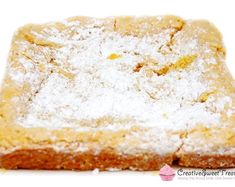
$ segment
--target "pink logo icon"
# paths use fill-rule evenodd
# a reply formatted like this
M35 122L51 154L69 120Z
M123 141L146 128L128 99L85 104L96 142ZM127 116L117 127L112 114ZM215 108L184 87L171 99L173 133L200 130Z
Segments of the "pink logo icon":
M159 173L160 177L163 181L169 181L173 180L174 176L175 176L175 172L169 165L165 164L165 166L161 168Z

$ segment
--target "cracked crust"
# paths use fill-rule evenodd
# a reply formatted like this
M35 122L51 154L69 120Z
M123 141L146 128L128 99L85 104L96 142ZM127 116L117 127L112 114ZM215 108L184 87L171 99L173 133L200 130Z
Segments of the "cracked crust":
M174 16L164 16L162 17L121 17L100 19L81 17L75 17L67 19L67 25L61 22L38 25L31 24L20 28L13 38L7 72L14 70L12 74L6 74L1 90L0 101L0 157L0 167L11 169L21 168L34 169L69 169L88 170L97 168L104 170L111 168L145 170L157 170L164 164L171 165L173 161L183 166L212 168L233 167L235 162L234 151L235 142L234 137L235 114L233 110L235 98L234 93L233 79L224 65L225 51L219 31L211 24L205 21L186 21ZM63 42L53 40L45 33L45 29L54 29L65 34L69 41L78 34L75 27L94 25L94 28L102 28L106 32L114 33L123 37L132 37L139 40L161 34L165 34L156 50L163 58L155 60L149 53L141 55L141 51L123 51L122 55L114 52L107 55L101 49L106 41L106 37L97 45L99 56L104 56L112 63L121 59L123 54L142 59L132 66L129 71L137 76L142 73L149 79L156 77L160 79L174 72L180 72L187 71L192 73L201 61L210 61L204 64L204 70L199 80L206 84L213 83L212 89L199 93L197 98L193 99L193 104L204 105L213 97L223 102L223 96L228 96L232 103L225 103L221 112L221 125L207 128L207 123L203 121L195 127L190 127L190 122L182 129L173 129L153 130L148 127L141 127L129 117L116 119L108 115L93 119L74 120L81 127L89 127L93 130L100 127L115 123L121 125L131 123L135 124L129 128L113 131L105 130L77 132L70 128L65 128L49 130L41 127L26 128L16 123L16 119L25 117L33 108L29 108L49 81L59 75L61 79L72 83L80 72L75 74L68 63L69 57L74 55L71 50L63 59L63 63L59 63L56 58L56 54L63 48ZM99 153L87 152L75 153L74 149L83 148L76 144L72 149L66 149L74 143L89 145L88 150L103 150ZM158 99L154 91L145 90L143 85L136 85L138 92L143 91L152 102ZM29 77L22 82L15 76L15 70ZM55 146L58 142L62 144L66 141L66 146L62 145L62 151L54 151ZM207 106L211 113L215 113L217 109L214 101L213 106ZM199 47L190 49L192 42L196 37ZM173 55L165 64L160 61ZM167 113L163 113L162 118L166 119L170 117ZM213 142L212 146L207 144L208 141ZM26 47L22 47L22 43L27 43ZM86 36L82 36L80 40L83 41ZM179 57L174 60L174 55ZM21 63L22 58L26 63ZM178 76L177 81L182 78ZM213 128L215 132L209 131ZM225 133L221 135L220 130ZM183 95L179 100L184 99ZM221 149L223 153L219 155Z

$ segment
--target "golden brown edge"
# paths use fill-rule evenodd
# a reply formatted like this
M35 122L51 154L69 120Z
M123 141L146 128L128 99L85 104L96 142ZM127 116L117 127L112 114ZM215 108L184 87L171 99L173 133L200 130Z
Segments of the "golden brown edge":
M114 169L127 170L127 169L143 171L157 170L165 164L171 165L173 161L173 155L159 156L161 155L153 154L149 153L140 155L128 155L118 154L111 150L104 150L97 154L90 152L76 153L72 153L58 152L49 147L44 149L22 149L0 156L0 167L7 169L38 169L57 170L61 169L70 170L78 170L82 171L89 170L98 169L102 171L107 170L114 168Z
M235 167L235 154L227 155L221 155L217 154L207 155L202 155L194 153L188 153L190 154L185 154L181 155L178 161L177 160L178 165L187 167L204 168L209 168L213 169L220 168L231 168Z
M68 170L79 170L81 171L98 169L101 171L116 169L121 170L128 170L126 169L141 171L148 171L159 170L162 166L166 164L171 165L175 164L180 166L200 168L209 168L213 169L220 168L228 168L235 167L235 155L203 155L191 153L182 155L178 158L173 155L169 155L161 156L156 154L150 153L138 155L130 155L118 154L111 150L104 150L97 154L90 152L76 153L72 153L58 152L49 147L44 149L22 149L0 156L0 167L7 169L36 169L57 170L61 169Z

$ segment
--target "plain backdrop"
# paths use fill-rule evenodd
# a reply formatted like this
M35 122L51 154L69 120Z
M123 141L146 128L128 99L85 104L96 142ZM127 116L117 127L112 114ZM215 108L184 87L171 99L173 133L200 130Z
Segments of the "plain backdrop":
M138 16L147 15L163 15L168 14L181 16L186 19L205 19L209 20L215 24L223 34L225 45L227 49L227 64L231 72L235 75L235 43L235 5L233 0L0 0L0 79L3 75L4 69L7 58L7 54L9 50L12 36L15 30L22 25L29 23L41 23L50 21L61 20L68 17L81 15L88 16L102 17L120 15L134 15ZM56 172L40 171L0 171L0 187L5 186L49 186L97 186L149 186L166 185L191 185L202 185L206 183L211 186L234 184L234 181L226 180L187 181L185 180L181 181L177 180L173 182L161 182L159 177L155 172L139 173L127 172L103 173L94 175L92 172L68 172L60 171Z

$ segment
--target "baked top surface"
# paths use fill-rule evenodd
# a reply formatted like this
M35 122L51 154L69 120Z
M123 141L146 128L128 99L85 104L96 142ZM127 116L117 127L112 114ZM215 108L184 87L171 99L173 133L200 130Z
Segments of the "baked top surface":
M221 137L219 143L214 143L215 147L222 146L226 143L234 144L234 83L225 66L225 52L220 34L214 26L205 21L185 21L180 18L172 16L160 16L158 17L124 17L100 19L80 17L72 18L62 22L39 25L28 25L19 29L16 33L12 43L7 70L1 92L1 106L2 136L10 140L0 144L6 147L13 147L20 144L36 144L41 141L45 144L61 144L61 140L68 142L78 141L91 142L91 147L102 146L111 146L120 151L126 150L132 152L128 147L138 148L142 145L141 150L151 150L160 153L176 152L182 145L184 141L188 143L185 150L192 148L190 141L194 142L199 138L206 139L214 137L207 136L208 131ZM219 132L221 127L225 132L222 136ZM191 138L183 140L186 135Z

